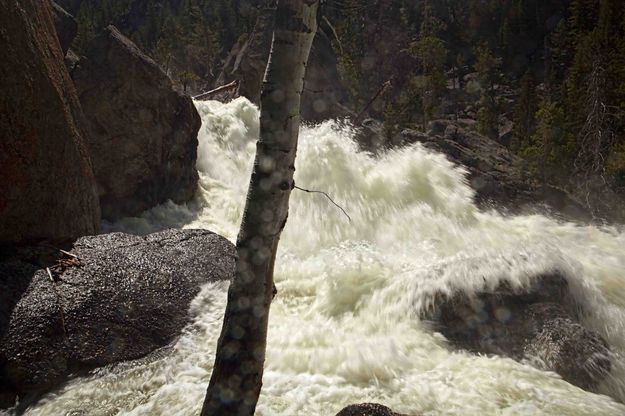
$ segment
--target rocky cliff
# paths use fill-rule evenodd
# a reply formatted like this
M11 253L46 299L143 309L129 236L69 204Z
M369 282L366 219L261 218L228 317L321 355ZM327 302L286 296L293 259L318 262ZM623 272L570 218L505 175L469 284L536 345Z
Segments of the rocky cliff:
M0 63L0 198L0 244L47 239L65 239L98 232L100 213L94 177L86 143L88 136L83 115L76 92L63 62L63 54L55 29L51 5L48 0L0 0L0 48L4 55Z

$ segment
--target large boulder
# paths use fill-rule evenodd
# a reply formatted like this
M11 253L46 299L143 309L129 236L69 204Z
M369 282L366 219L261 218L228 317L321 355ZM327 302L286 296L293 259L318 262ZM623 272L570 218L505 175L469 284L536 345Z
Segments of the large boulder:
M98 185L103 218L113 220L126 216L134 216L147 209L170 199L179 204L192 199L197 184L198 176L195 166L197 151L197 134L201 124L200 118L190 98L174 90L170 79L153 60L143 53L114 27L110 25L88 45L81 60L73 69L72 75L92 133L88 144Z
M336 416L406 416L394 412L389 408L385 406L379 404L373 403L364 403L360 404L350 405L340 411Z
M5 395L5 406L10 406L16 395L26 402L59 384L70 374L83 372L103 365L139 358L172 341L187 322L190 303L205 283L230 279L234 266L234 246L224 238L205 230L168 230L143 237L117 233L80 238L68 254L47 246L5 250L0 265L0 389Z
M432 307L422 314L423 318L432 322L436 330L440 332L456 347L476 353L502 355L518 360L526 360L540 368L556 372L565 380L584 389L591 390L609 374L611 367L611 354L607 343L599 334L584 327L580 322L580 309L575 302L566 279L557 273L535 276L528 287L516 288L504 280L497 287L474 293L456 291L451 294L436 294Z
M83 114L75 91L64 64L62 51L56 34L51 6L49 0L0 0L0 48L3 52L3 58L0 62L0 191L0 245L5 244L46 239L60 240L98 232L100 217L96 188L88 150L84 142L88 140Z

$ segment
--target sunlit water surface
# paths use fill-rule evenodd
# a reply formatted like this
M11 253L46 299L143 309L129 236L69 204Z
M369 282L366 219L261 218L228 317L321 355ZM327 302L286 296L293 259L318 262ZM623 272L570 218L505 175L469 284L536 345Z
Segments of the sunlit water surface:
M357 150L350 127L331 121L302 129L297 160L296 185L326 192L349 213L351 221L322 195L293 191L289 219L281 243L275 279L279 293L272 305L264 385L257 415L332 415L346 405L366 401L380 402L408 415L624 415L625 381L625 233L616 229L562 223L540 215L508 217L477 209L463 171L442 156L418 146L397 150L376 158ZM441 335L433 332L416 315L436 291L462 288L469 291L495 286L502 277L522 287L533 274L556 270L566 275L580 304L589 312L584 324L602 334L615 352L612 374L598 389L604 395L588 393L563 381L558 376L509 359L454 352ZM98 371L90 377L76 379L28 410L27 415L198 415L210 374L224 307L226 284L208 284L191 305L192 322L174 346L144 360ZM113 229L144 233L167 227L208 228L234 241L238 230L258 132L258 109L242 98L225 105L216 102L196 103L203 120L197 166L201 177L196 199L184 207L166 203L136 218L114 224Z

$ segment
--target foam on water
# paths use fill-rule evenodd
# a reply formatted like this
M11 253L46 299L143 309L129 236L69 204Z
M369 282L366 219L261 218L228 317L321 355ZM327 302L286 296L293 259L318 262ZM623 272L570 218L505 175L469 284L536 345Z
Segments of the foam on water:
M476 209L463 169L454 166L443 156L417 146L389 152L378 159L357 150L350 127L332 121L302 129L297 162L296 185L326 192L350 214L351 222L322 195L293 191L288 224L282 237L275 279L279 293L272 305L264 384L257 415L332 415L347 404L369 401L384 403L400 413L432 415L624 415L625 381L625 234L617 229L561 223L540 215L508 217ZM522 288L533 274L557 270L567 277L584 316L585 324L602 334L615 352L612 374L599 388L604 395L588 393L561 380L558 376L509 359L454 352L442 337L417 318L417 310L427 306L434 292L458 289L473 291L495 286L503 278ZM104 369L89 377L76 379L29 410L28 415L181 415L198 414L209 379L225 301L225 284L206 285L191 307L193 322L171 348L135 363ZM238 229L258 133L258 109L242 98L225 105L216 102L196 103L203 120L198 159L200 183L196 199L184 207L167 203L135 218L112 225L115 229L145 233L166 227L207 228L234 240Z

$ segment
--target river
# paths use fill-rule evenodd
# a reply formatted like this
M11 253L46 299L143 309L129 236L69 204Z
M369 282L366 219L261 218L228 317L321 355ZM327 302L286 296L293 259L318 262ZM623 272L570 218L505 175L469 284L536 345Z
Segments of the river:
M272 305L264 383L257 415L333 415L345 405L367 401L383 403L399 413L431 415L625 415L625 293L625 234L622 229L566 223L540 215L510 216L477 208L464 171L445 158L418 145L391 151L377 158L359 151L352 139L354 131L341 122L331 121L301 128L295 179L299 187L327 192L347 213L351 220L324 196L293 190L289 218L281 242L275 278L278 294ZM595 394L579 389L554 374L506 358L475 355L454 350L417 315L436 291L475 291L504 279L523 287L534 274L556 270L567 277L576 299L586 312L583 324L603 335L614 353L612 372ZM192 322L175 344L137 362L102 369L87 377L75 379L25 412L29 415L158 415L162 416L198 414L211 371L227 287L223 284L210 284L203 289L191 306ZM259 127L257 108L243 98L229 103L196 102L203 124L200 133L197 166L201 180L195 200L184 206L168 203L148 211L139 218L129 218L107 226L111 229L145 233L168 227L210 229L234 241L240 221Z

